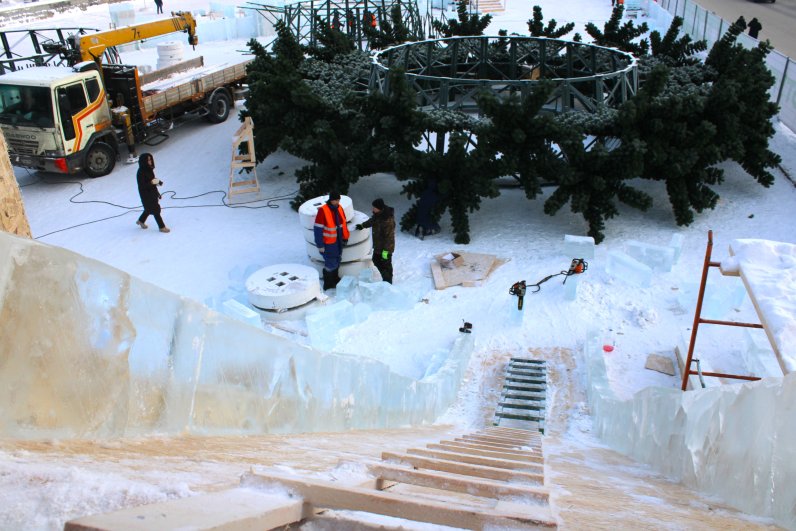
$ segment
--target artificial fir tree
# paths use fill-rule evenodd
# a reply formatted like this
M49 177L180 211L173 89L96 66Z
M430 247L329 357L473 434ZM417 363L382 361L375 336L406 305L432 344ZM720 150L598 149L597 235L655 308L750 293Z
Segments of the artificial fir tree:
M706 40L693 41L689 35L685 34L681 37L679 37L683 23L683 18L675 16L666 33L662 38L658 31L653 31L650 35L650 51L652 56L669 66L677 66L696 65L701 61L695 55L708 49Z
M342 31L339 25L334 23L330 25L326 24L319 16L315 16L315 39L313 43L306 47L306 53L310 56L323 61L331 61L339 55L344 55L352 52L355 48L355 44L351 37Z
M292 135L304 128L304 124L315 105L320 103L315 95L306 84L298 67L305 61L300 46L283 22L279 21L276 25L277 37L273 47L274 55L270 55L258 41L252 39L249 43L254 58L247 66L249 90L246 102L246 109L240 113L241 120L247 116L252 118L254 125L255 151L256 159L259 163L280 147L284 138Z
M479 108L486 119L478 132L478 148L482 155L493 162L495 176L513 175L523 188L527 197L534 200L540 192L542 184L551 182L564 170L565 162L553 148L553 144L557 142L562 132L562 127L551 113L539 113L555 87L552 83L544 82L537 85L529 95L521 100L517 97L501 101L492 94L485 91L478 99Z
M559 141L559 146L567 164L556 180L558 186L551 196L545 201L544 210L548 215L553 215L569 202L572 213L580 213L589 225L588 233L599 244L604 238L605 219L610 219L618 214L617 201L642 210L647 210L653 202L649 195L630 186L627 181L639 175L643 166L643 146L638 142L620 142L608 134L615 112L604 110L608 116L592 116L585 113L572 112L560 118L561 125L566 126L566 133ZM591 142L586 142L585 138L591 138Z
M368 41L371 50L380 50L395 45L410 41L416 41L423 40L424 36L421 34L413 34L406 25L403 20L400 4L396 4L392 6L390 13L390 20L383 20L378 27L374 27L366 21L366 23L363 27L363 31Z
M575 23L568 23L557 29L557 20L551 19L545 27L541 6L533 6L533 18L527 21L528 28L531 36L536 37L560 38L566 35L574 29Z
M445 22L436 19L432 21L432 28L445 38L456 36L476 36L483 35L483 32L490 23L492 19L491 15L480 16L476 13L468 14L469 0L457 0L457 15L458 19L449 19Z
M613 10L610 18L604 25L603 30L601 30L593 23L588 23L585 27L586 32L593 38L595 44L602 46L613 47L633 54L637 56L643 56L648 52L649 44L646 39L642 39L637 42L632 42L648 31L648 25L644 23L637 27L632 21L628 21L620 25L624 10L624 5L617 5Z
M778 106L769 100L769 91L776 81L764 62L771 49L767 40L750 50L737 43L737 38L747 25L741 16L714 46L709 54L705 64L716 72L706 107L706 113L716 126L723 157L737 162L762 185L768 187L775 179L768 169L776 166L782 159L767 148L769 140L774 134L772 119L778 112Z

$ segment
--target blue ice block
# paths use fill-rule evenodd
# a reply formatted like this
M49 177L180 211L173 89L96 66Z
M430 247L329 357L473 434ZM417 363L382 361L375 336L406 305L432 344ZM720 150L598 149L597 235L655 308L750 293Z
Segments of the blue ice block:
M230 299L223 302L221 310L224 314L251 325L254 326L260 327L262 323L259 314L236 300Z
M359 272L358 278L359 282L373 282L374 280L373 269L370 267L366 267Z
M411 310L414 306L415 300L412 295L401 289L387 282L373 282L359 284L359 291L362 301L370 305L374 311L383 310Z
M581 274L577 274L566 278L564 286L564 299L569 301L573 301L577 299L577 292L580 278Z
M322 306L308 313L305 319L306 321L310 341L313 347L323 350L331 350L336 343L336 336L339 330L355 323L355 315L353 311L353 306L347 299L330 305Z
M595 243L593 237L584 236L564 235L564 254L569 258L576 258L593 259Z
M684 236L679 233L674 233L671 238L669 245L674 251L674 263L676 264L679 260L682 251L682 247L684 240Z
M667 272L671 271L674 261L675 250L671 247L646 243L635 240L628 240L625 246L628 255L656 271Z
M617 251L611 251L608 255L608 259L606 265L606 272L610 275L636 286L644 288L651 286L652 276L652 269L648 266L640 262L624 253Z
M336 289L336 296L339 301L344 299L351 300L356 293L357 286L358 282L356 277L346 275L338 282Z

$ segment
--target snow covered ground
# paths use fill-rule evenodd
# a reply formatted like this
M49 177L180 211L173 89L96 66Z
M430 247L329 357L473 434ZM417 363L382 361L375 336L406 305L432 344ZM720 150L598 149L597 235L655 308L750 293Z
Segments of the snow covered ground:
M581 279L577 301L565 301L560 279L544 283L540 293L527 296L522 315L507 290L518 279L532 283L567 268L572 257L563 253L564 234L583 235L588 228L581 217L565 210L551 218L542 212L544 197L530 203L519 189L507 188L472 215L470 252L489 253L508 260L481 287L434 290L429 264L434 255L462 248L453 243L449 219L443 219L441 234L420 241L409 234L398 233L394 258L395 285L418 295L418 303L410 313L374 312L366 322L342 330L336 339L335 351L378 358L404 374L421 374L432 355L449 347L463 319L472 323L477 350L471 367L483 366L495 352L524 352L531 347L579 348L590 329L615 340L616 348L605 357L613 390L623 397L650 385L679 387L679 378L644 369L647 354L659 353L672 357L673 347L689 335L708 231L714 230L714 261L726 258L731 240L749 238L795 243L796 191L793 182L777 169L771 189L761 187L735 163L725 163L726 182L717 189L722 198L715 210L699 214L691 227L676 227L664 188L654 183L639 183L656 201L646 214L622 207L620 216L607 222L606 237ZM172 233L140 230L134 223L140 209L135 182L135 166L118 165L112 174L101 179L65 178L15 169L34 237L100 260L176 293L213 304L241 294L247 273L275 262L309 264L297 213L287 205L297 188L293 173L303 162L285 153L274 154L257 168L263 199L257 202L224 206L223 199L228 186L232 134L240 124L232 118L219 126L196 121L175 128L164 143L140 149L154 154L157 175L164 181L163 216ZM56 507L42 499L36 506L23 501L27 495L41 496L34 479L49 466L46 458L40 463L24 450L11 455L0 451L0 462L26 461L24 485L8 479L0 481L0 528L26 522L30 528L50 528L65 515L72 515L82 489L128 481L112 474L98 478L75 469L57 480L74 487L75 493L58 498L66 507ZM665 245L676 232L684 237L682 255L671 272L655 274L650 288L638 288L604 271L609 252L623 249L629 239ZM702 326L698 344L700 355L717 372L746 372L741 362L747 331ZM349 191L356 209L368 213L372 199L382 197L401 216L410 206L394 176L378 174L364 178ZM725 278L712 270L710 293L716 293L715 318L755 321L756 316L738 278ZM539 1L547 19L576 23L579 32L586 22L607 20L611 3L576 0L566 2ZM478 426L485 403L472 382L462 391L463 400L442 420L461 427ZM525 32L533 3L508 1L507 12L497 14L490 28ZM772 146L783 158L783 169L796 177L796 135L779 124ZM226 61L246 44L241 42L203 43L196 50L210 64ZM95 6L47 20L48 25L107 21L108 6ZM132 490L133 502L186 494L179 478L170 484L159 477L152 492ZM153 50L143 50L126 60L154 66ZM136 2L136 10L147 15L154 13L154 2ZM208 9L203 0L188 0L179 9ZM572 438L589 437L585 427L571 434Z

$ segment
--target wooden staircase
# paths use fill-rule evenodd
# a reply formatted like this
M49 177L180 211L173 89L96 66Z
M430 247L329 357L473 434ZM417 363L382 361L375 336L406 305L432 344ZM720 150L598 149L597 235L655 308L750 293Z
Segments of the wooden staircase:
M474 433L398 453L384 451L380 462L367 465L369 480L354 482L324 480L274 471L246 473L241 480L241 488L77 519L66 523L65 531L92 530L197 529L234 530L244 528L269 529L290 527L307 520L323 522L336 529L411 529L412 522L468 529L546 529L558 527L550 508L548 491L544 486L543 436L538 433L515 428L490 427ZM402 519L394 524L386 523L384 517Z

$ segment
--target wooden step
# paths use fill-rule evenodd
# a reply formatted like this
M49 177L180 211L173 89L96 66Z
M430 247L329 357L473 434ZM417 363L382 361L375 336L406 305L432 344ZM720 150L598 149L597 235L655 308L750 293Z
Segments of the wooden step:
M500 501L492 508L474 506L450 500L442 501L427 499L421 500L416 497L399 493L378 491L359 487L343 486L335 483L269 471L265 474L247 473L242 480L243 486L262 487L271 485L289 489L302 497L306 508L327 508L351 511L358 511L428 523L470 529L481 529L488 527L526 525L556 527L556 522L548 506L512 503Z
M520 453L503 452L498 450L490 450L471 448L453 443L440 443L436 444L428 444L427 447L431 450L438 450L485 457L540 464L543 463L543 457L539 454L534 455L530 452Z
M379 464L368 465L369 472L380 479L439 489L465 493L478 496L500 499L504 497L527 497L543 502L547 502L549 498L548 490L540 487L511 484L502 481L464 477L458 474L439 471L432 472L417 470L404 466L398 466L381 463Z
M432 450L421 448L409 448L406 453L414 455L439 459L443 459L465 463L499 468L503 468L541 474L543 473L543 467L539 464L523 462L519 462L511 460L495 458L490 458L440 450Z
M544 483L544 476L538 472L527 472L502 468L451 461L443 459L429 458L417 455L401 454L390 452L383 452L381 458L385 460L408 464L416 468L442 471L456 474L479 477L503 481L520 482L525 482L540 485Z

